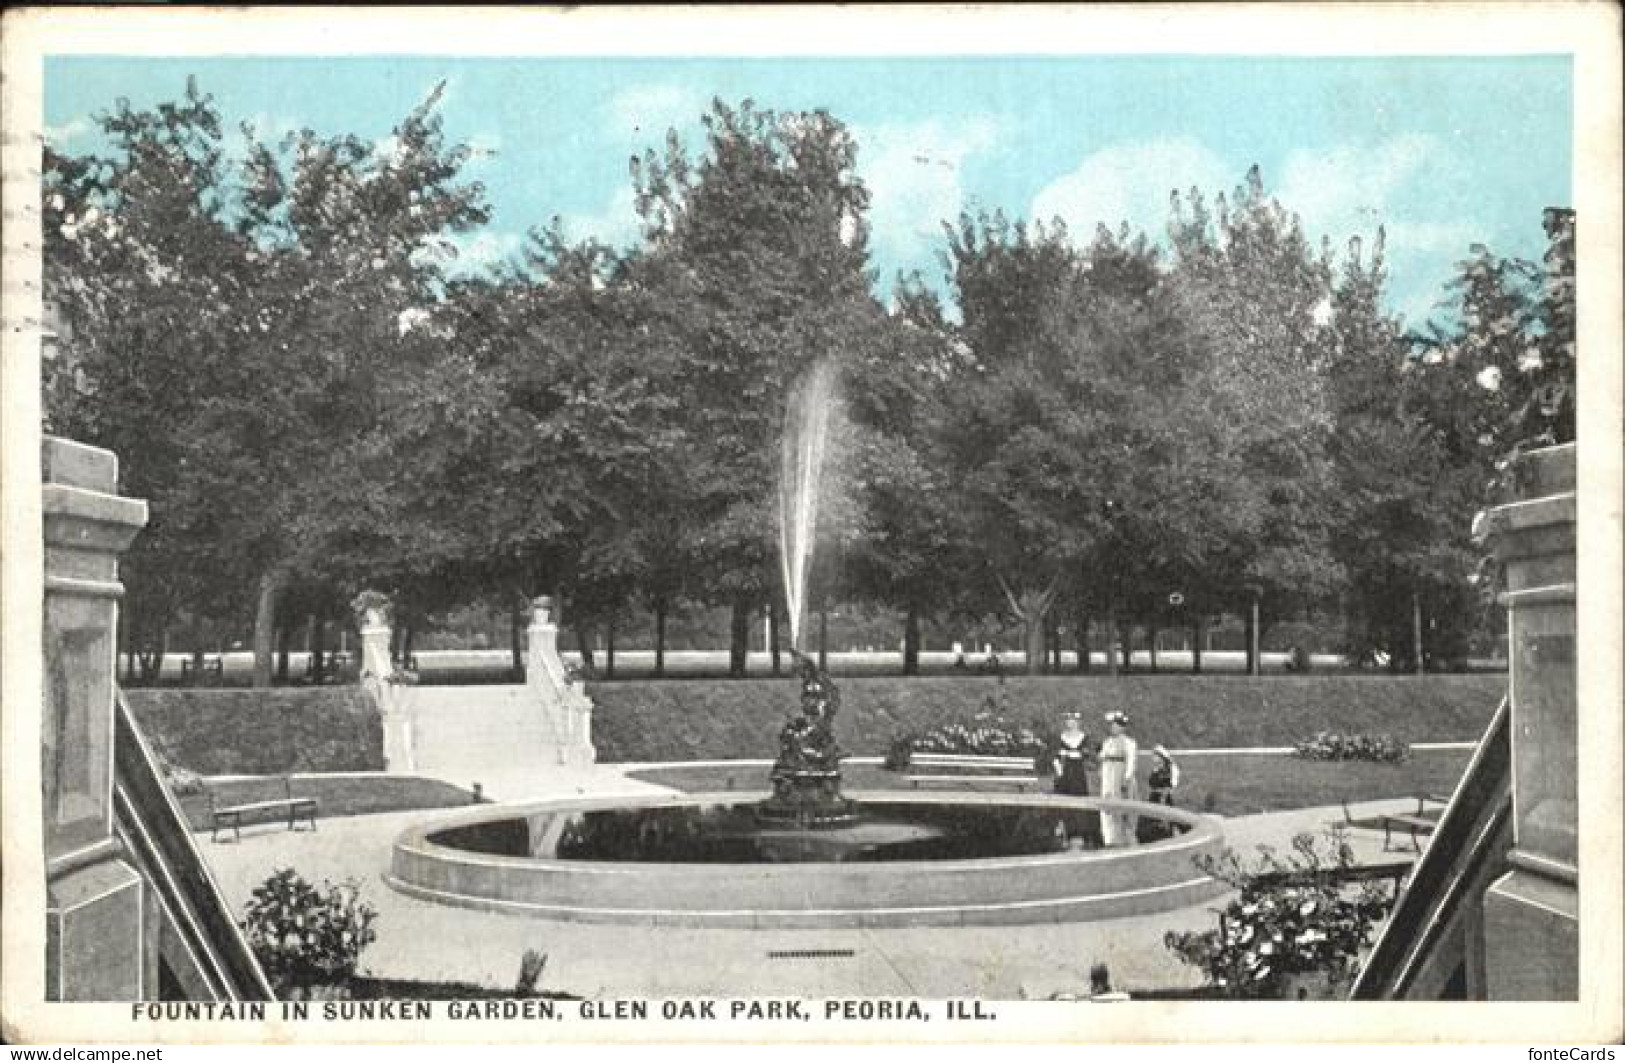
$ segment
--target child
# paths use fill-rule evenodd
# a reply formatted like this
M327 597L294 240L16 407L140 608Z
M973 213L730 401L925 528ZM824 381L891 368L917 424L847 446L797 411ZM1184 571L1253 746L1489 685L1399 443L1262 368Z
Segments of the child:
M1154 764L1148 776L1149 797L1152 802L1170 806L1174 805L1173 795L1179 784L1180 774L1178 765L1167 749L1160 744L1153 748Z

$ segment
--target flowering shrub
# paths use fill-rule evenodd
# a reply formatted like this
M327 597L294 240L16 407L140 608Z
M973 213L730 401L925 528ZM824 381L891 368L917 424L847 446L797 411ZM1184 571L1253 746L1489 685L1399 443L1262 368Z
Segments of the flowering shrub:
M198 795L204 792L204 784L201 776L187 768L167 762L161 762L160 771L171 792L177 797Z
M1372 928L1393 902L1383 884L1370 882L1347 885L1336 874L1354 865L1352 852L1342 832L1331 831L1324 846L1314 834L1300 834L1292 841L1294 853L1283 858L1263 845L1258 866L1249 869L1229 850L1221 859L1202 858L1197 861L1202 870L1234 887L1239 895L1222 911L1218 930L1166 933L1163 943L1185 963L1202 969L1214 987L1235 998L1280 998L1299 976L1318 975L1337 985L1353 977L1360 949L1369 943Z
M1322 731L1296 744L1295 755L1304 759L1339 761L1346 760L1359 760L1396 763L1405 760L1409 752L1408 745L1388 735L1346 735Z
M377 937L372 927L377 911L360 900L358 885L351 880L339 885L324 882L325 892L314 887L288 867L275 873L252 892L242 924L250 946L280 995L299 989L308 995L313 986L344 984L354 975L361 951Z
M913 732L895 737L888 750L885 767L892 770L906 770L914 753L928 753L996 756L1032 756L1036 764L1049 761L1046 752L1054 742L1054 735L1046 733L1039 724L1019 724L991 711L978 712L970 721L944 723L922 732Z

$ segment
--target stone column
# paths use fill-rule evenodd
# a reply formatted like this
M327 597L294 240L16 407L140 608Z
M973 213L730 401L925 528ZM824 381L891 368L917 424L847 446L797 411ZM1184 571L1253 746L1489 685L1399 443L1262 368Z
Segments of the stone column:
M412 721L405 693L395 681L395 671L390 651L392 636L389 599L377 591L365 591L351 604L356 614L361 642L361 684L379 710L383 734L383 752L386 771L401 773L415 771L415 754Z
M528 636L526 686L544 716L558 762L562 764L581 765L595 763L596 755L591 739L591 721L592 703L579 683L571 679L557 651L558 628L550 616L552 601L549 596L534 598Z
M44 835L47 887L46 995L51 1000L76 1001L139 1000L156 994L158 987L144 984L143 881L125 858L113 827L113 722L118 602L124 591L117 575L117 560L147 521L146 503L117 495L117 458L110 452L47 436L42 447L42 511L45 553L44 656L45 663L42 744Z
M1512 869L1489 888L1484 901L1487 989L1490 1000L1578 1000L1578 854L1575 617L1576 542L1575 449L1573 444L1525 453L1513 468L1519 500L1487 512L1478 530L1505 566L1509 632L1514 842L1507 859Z

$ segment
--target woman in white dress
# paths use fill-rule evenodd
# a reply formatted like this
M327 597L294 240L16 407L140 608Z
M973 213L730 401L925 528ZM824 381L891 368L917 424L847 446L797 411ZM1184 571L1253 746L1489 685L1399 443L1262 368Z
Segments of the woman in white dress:
M1137 743L1127 732L1129 718L1123 712L1110 712L1104 717L1110 733L1103 743L1099 752L1102 797L1137 800ZM1137 817L1131 813L1103 810L1101 814L1102 837L1107 847L1135 844Z

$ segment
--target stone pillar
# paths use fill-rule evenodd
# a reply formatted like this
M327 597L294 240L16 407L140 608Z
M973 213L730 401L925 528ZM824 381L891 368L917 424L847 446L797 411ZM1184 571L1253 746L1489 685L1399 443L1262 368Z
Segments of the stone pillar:
M1573 444L1525 453L1513 468L1519 500L1487 512L1478 530L1506 568L1504 604L1508 607L1511 705L1514 843L1507 859L1512 869L1489 888L1484 903L1487 990L1490 1000L1578 1000L1578 856L1575 616L1576 542L1575 449Z
M47 900L46 999L69 1001L138 1000L156 995L158 987L148 984L142 932L144 883L125 857L113 827L113 721L118 602L124 591L117 575L117 560L147 521L146 503L117 495L117 458L110 452L47 436L42 447L42 507L45 573L42 768Z
M412 772L416 768L412 720L405 694L395 680L395 671L390 651L392 636L389 599L377 591L364 591L351 604L356 615L361 643L361 684L379 710L383 734L383 752L386 771L400 773Z
M528 637L526 687L543 714L558 763L572 765L593 764L596 757L591 738L592 703L579 683L572 679L559 656L557 648L558 629L550 615L552 600L544 595L533 600Z

